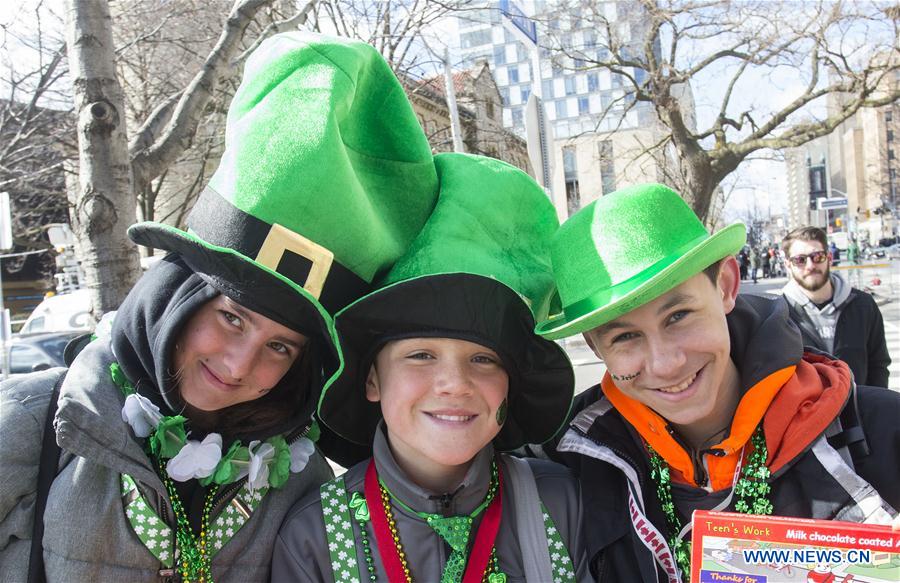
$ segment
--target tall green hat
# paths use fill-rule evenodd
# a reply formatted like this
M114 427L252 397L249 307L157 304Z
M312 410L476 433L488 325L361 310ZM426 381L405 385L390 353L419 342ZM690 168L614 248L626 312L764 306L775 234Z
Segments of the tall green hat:
M657 184L641 184L619 190L597 200L581 210L564 223L553 238L551 252L554 274L563 306L562 312L539 324L535 332L548 339L558 339L587 331L613 320L657 298L724 257L736 253L746 242L746 230L743 224L737 223L711 235L683 199L668 187Z
M339 367L340 351L334 336L331 314L369 291L375 275L384 274L405 251L424 223L436 202L437 182L430 147L401 86L379 52L365 43L294 31L267 39L248 59L241 84L228 110L225 149L220 165L188 217L186 232L164 224L148 222L131 226L128 234L137 243L179 253L188 265L220 291L249 308L308 335L323 339L335 356L334 369Z
M555 210L543 190L523 172L499 160L466 154L440 154L434 157L440 183L438 202L430 218L406 254L380 282L380 288L342 310L334 320L347 357L344 370L324 389L319 405L320 418L339 435L358 444L370 444L381 416L380 405L365 400L365 380L376 354L388 340L412 337L434 337L463 339L489 347L499 354L509 376L508 417L494 444L500 449L513 449L525 443L539 443L550 439L565 421L573 398L574 374L565 352L556 344L533 334L534 321L546 315L555 296L548 250L549 239L558 226Z

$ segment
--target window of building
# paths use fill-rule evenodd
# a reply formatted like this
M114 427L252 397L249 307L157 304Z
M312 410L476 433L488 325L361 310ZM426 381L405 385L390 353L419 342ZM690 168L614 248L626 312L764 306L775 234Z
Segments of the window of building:
M601 93L601 107L604 112L609 109L612 102L612 93L609 91L605 91Z
M613 144L611 140L604 140L598 143L598 155L600 166L602 194L608 194L616 189L616 185L613 154Z
M811 195L815 195L817 197L826 195L825 188L825 165L809 166L809 187Z
M640 87L644 82L647 76L646 70L635 68L634 71L634 76L636 84Z
M621 75L614 72L611 76L612 87L617 88L621 88L623 85L623 79Z
M574 146L567 146L562 149L567 206L569 217L580 209L580 192L578 178L576 154L576 150Z
M542 95L543 99L551 99L554 97L553 84L553 79L542 80Z
M517 66L508 67L508 81L511 85L519 82L519 72Z
M489 119L496 120L495 107L494 101L488 99L485 104L486 108L486 114Z
M563 99L555 101L556 119L562 119L568 117L566 103L566 99Z
M557 60L552 61L552 71L553 77L563 76L563 69L562 64Z
M888 129L886 134L886 138L888 142L893 142L894 137L893 130Z
M505 45L501 46L494 47L494 63L495 67L497 66L506 64L506 54Z
M584 45L585 49L592 49L596 47L597 38L595 31L587 30L589 31L584 31L583 35L584 41Z
M531 93L531 89L528 85L524 85L520 87L521 95L521 103L526 104L529 98Z
M597 73L588 73L587 77L587 81L588 91L591 92L597 91L599 88L599 77Z
M507 106L510 104L509 97L509 89L506 87L500 87L499 90L502 105Z
M892 149L888 149L888 160L894 160L895 158L894 150Z
M584 115L589 113L589 101L588 97L578 97L578 107L579 115Z
M512 121L513 126L519 126L523 125L523 110L519 107L511 109Z
M527 61L529 57L528 52L526 48L523 44L517 42L516 46L517 60L521 62L522 61Z
M587 67L586 66L586 61L582 58L575 58L574 61L574 67L578 70L582 70Z
M889 110L885 112L884 117L885 121L887 122L891 122L892 120L892 111Z
M574 76L569 76L564 79L565 91L565 95L574 95L576 92L576 84Z
M461 48L465 49L492 43L492 32L490 28L463 33L460 36L460 40Z

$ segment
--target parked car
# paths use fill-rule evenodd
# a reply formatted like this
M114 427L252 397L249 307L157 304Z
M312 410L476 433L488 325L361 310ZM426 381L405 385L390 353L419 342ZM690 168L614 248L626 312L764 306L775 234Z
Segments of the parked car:
M867 247L862 253L863 258L867 260L880 259L886 257L886 249L882 247Z
M886 249L886 253L889 258L894 259L900 259L900 243L895 243Z
M14 335L9 344L10 368L10 374L23 374L65 365L64 352L66 345L73 339L85 333L81 331L60 332L25 334Z
M28 334L40 332L56 332L76 330L83 331L88 331L92 329L93 323L91 316L91 309L90 296L88 290L81 289L68 293L46 297L28 317L20 330L21 334Z

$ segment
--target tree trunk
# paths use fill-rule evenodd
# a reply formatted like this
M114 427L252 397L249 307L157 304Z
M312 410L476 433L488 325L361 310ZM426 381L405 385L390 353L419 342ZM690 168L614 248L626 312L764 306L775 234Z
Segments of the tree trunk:
M136 204L125 123L123 93L115 72L115 51L112 38L111 19L107 0L67 0L67 41L70 75L73 83L75 110L78 122L79 176L77 192L71 194L73 227L78 238L83 267L92 298L95 318L118 307L140 274L137 248L127 239L126 228L136 221L135 209Z
M686 185L686 192L680 193L701 220L706 223L710 211L712 199L719 181L713 175L708 155L702 151L687 155L682 154L681 159L682 170L684 173Z

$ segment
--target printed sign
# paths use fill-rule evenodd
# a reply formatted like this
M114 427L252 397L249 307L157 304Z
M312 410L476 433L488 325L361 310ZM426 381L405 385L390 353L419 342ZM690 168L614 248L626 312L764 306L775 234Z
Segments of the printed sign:
M698 511L693 516L692 568L691 583L879 583L900 581L900 533L887 526L769 516L755 516L733 513Z

